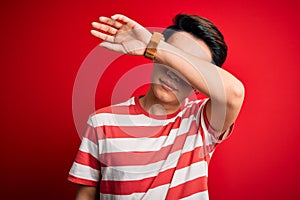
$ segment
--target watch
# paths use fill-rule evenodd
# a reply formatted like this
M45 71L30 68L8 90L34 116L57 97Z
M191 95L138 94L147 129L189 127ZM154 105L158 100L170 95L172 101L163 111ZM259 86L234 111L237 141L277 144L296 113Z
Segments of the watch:
M144 57L148 58L149 59L153 60L155 59L156 51L157 53L157 48L161 39L162 41L164 38L162 34L157 32L153 32L152 36L149 43L148 44L144 53Z

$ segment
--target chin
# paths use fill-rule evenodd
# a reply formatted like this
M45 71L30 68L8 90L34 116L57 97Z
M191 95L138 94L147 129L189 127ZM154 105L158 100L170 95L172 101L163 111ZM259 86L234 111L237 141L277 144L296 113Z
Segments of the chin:
M166 91L162 88L161 87L160 85L156 85L154 86L153 87L153 93L156 98L160 101L164 103L177 104L181 101L180 100L178 96L175 92Z

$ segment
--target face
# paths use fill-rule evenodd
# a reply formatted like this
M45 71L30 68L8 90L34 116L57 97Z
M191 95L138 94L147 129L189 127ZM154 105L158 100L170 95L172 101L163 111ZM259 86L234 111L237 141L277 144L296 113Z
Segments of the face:
M168 103L172 103L176 104L181 103L184 99L190 95L193 90L189 83L185 80L183 76L170 67L163 65L159 63L154 63L154 67L153 71L152 78L153 83L151 87L153 92L155 96L163 102ZM185 32L175 32L166 42L178 48L187 53L200 58L209 62L212 60L212 55L208 46L201 40Z

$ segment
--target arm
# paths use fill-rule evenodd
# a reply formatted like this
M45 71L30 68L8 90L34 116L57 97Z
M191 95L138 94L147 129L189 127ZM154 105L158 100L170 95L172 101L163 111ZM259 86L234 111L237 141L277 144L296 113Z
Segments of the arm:
M241 82L230 73L212 64L204 59L189 54L165 42L161 41L158 47L156 58L157 62L158 62L171 67L177 71L195 88L204 94L210 97L210 98L206 106L206 114L210 124L215 131L220 135L225 131L233 124L237 117L242 105L244 97L244 88Z
M165 42L161 41L156 55L156 61L166 65L176 70L180 74L196 89L210 97L210 99L206 106L206 114L211 126L219 136L233 124L241 108L244 97L244 88L241 82L228 72L210 63L203 57L197 57L187 53L182 48L178 48ZM101 30L102 32L92 30L91 33L95 36L105 41L99 45L113 51L136 55L143 55L146 47L151 37L151 33L136 22L122 15L117 14L110 18L102 17L100 19L100 23L96 22L92 24L94 28Z
M75 200L95 200L100 198L97 198L97 188L95 187L82 185L78 185L77 193L76 196Z

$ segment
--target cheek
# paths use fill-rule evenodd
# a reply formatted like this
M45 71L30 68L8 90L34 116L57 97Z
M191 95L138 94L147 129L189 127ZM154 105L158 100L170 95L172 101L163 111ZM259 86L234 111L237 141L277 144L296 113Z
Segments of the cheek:
M152 74L155 74L160 73L161 70L160 67L159 67L155 64L154 63Z
M184 82L181 87L181 88L184 93L189 95L192 91L193 93L193 89L190 85L185 82Z
M182 80L180 80L179 85L181 89L181 90L188 91L192 91L193 89L186 81Z
M151 77L153 82L156 82L158 78L165 75L165 71L160 67L158 67L154 66Z

